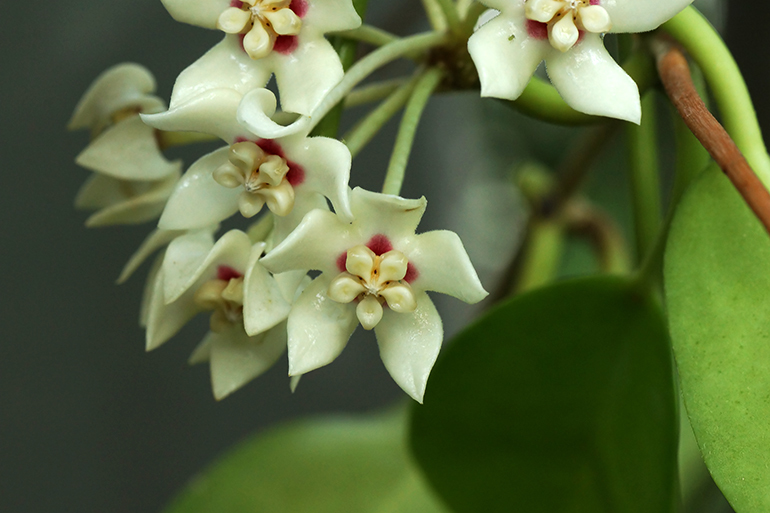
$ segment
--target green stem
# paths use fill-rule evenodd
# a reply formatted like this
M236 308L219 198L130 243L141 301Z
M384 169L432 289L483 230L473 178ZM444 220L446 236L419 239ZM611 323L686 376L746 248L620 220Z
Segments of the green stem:
M705 17L692 7L688 7L661 27L682 45L702 70L720 112L724 126L759 178L766 187L770 186L770 162L753 105L746 84L734 59L721 38Z
M322 117L311 134L317 136L336 137L339 130L343 108L343 105L337 105ZM357 48L357 44L356 40L337 35L330 38L330 41L337 52L344 70L347 71L352 65L355 60ZM355 0L353 4L356 11L363 20L369 0Z
M335 36L367 43L376 46L383 46L399 39L399 37L376 27L364 24L355 29L334 33Z
M416 76L411 80L404 83L398 88L384 101L373 110L343 137L343 141L347 146L352 156L355 157L393 115L401 109L410 97L420 76Z
M359 61L350 68L338 85L333 88L316 108L310 116L309 130L328 113L336 105L359 83L376 70L388 63L406 54L424 51L448 41L446 35L432 32L412 36L395 41L379 48Z
M344 104L344 108L350 108L378 101L386 98L396 90L408 81L408 79L398 78L397 79L387 80L371 84L354 89L345 97Z
M551 282L557 274L564 248L565 236L565 228L562 221L558 219L533 219L527 232L528 236L523 246L520 264L519 278L514 284L511 295L531 290Z
M549 83L537 77L533 77L519 98L509 103L517 109L526 114L541 120L564 125L578 125L595 123L605 118L590 115L576 111L566 104L554 87ZM641 92L646 91L653 83L655 77L650 56L641 52L636 52L623 64L623 68L637 84Z
M647 94L642 100L642 124L638 126L628 123L627 134L630 160L629 164L633 203L633 210L635 217L635 229L638 261L642 261L654 245L660 228L662 215L660 189L659 169L656 134L655 98L653 94Z
M443 77L443 70L433 68L425 72L419 79L414 88L403 115L385 178L382 191L385 194L399 195L403 181L406 167L413 143L417 127L425 107L431 95L440 83Z
M437 32L443 33L447 27L446 20L440 5L439 5L437 0L422 0L423 7L433 30Z
M442 10L449 29L454 35L460 35L462 31L461 24L458 12L453 0L436 0Z

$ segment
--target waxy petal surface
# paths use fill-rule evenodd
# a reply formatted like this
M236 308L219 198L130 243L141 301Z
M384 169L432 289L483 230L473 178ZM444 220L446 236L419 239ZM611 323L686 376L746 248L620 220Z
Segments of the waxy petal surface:
M513 100L519 97L539 64L550 50L550 45L547 40L536 40L528 35L525 21L521 13L516 16L503 13L482 26L468 41L468 49L478 71L481 84L481 95L485 97L493 97Z
M259 262L261 255L261 250L252 251L245 275L244 284L244 302L243 306L244 326L246 333L253 336L262 333L275 326L287 318L291 309L291 304L285 297L282 289L275 279ZM262 243L254 248L264 248L264 243Z
M382 361L393 379L404 391L417 401L422 403L428 377L440 350L443 338L443 329L441 319L432 302L426 293L422 292L417 297L417 309L412 313L397 313L388 309L384 310L383 318L375 328L376 335Z
M170 197L158 224L159 228L167 230L190 229L205 228L229 217L237 212L238 208L237 198L242 192L241 188L232 188L223 187L213 179L213 171L227 161L228 147L223 147L203 157L193 164L180 180Z
M171 162L165 159L158 146L154 128L146 125L136 116L120 122L109 128L89 144L75 159L76 163L90 170L120 179L131 180L159 180L181 172L182 162L178 160Z
M570 50L564 53L554 50L546 60L547 69L550 80L567 103L576 110L590 114L617 118L639 124L641 120L641 108L638 87L631 77L615 62L604 47L601 37L596 34L585 34L582 40Z
M647 0L643 1L623 0L602 0L600 4L609 14L612 24L611 32L618 33L631 33L651 31L657 28L663 23L670 19L686 7L691 4L693 0Z
M221 12L230 6L230 0L162 0L163 4L174 19L180 22L211 29L215 29L217 20Z
M313 281L298 298L288 318L288 335L289 375L303 374L331 363L343 350L348 340L358 324L354 305L337 303L326 296L329 280L321 276Z

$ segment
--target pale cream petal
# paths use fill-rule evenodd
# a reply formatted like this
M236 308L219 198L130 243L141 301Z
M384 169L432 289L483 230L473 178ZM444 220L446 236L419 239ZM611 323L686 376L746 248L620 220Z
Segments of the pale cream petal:
M178 160L171 162L166 160L159 148L155 134L155 129L144 124L138 115L124 120L109 128L88 145L76 158L76 163L90 170L120 179L135 180L159 180L181 172L182 162Z
M142 293L139 312L139 327L146 328L149 316L150 306L154 292L157 275L161 268L165 252L164 249L154 260L147 274Z
M693 0L647 0L643 1L623 0L602 0L600 5L606 9L612 22L612 32L618 33L635 32L643 32L653 30L691 4Z
M417 295L417 309L412 313L398 313L390 310L386 310L381 321L375 329L381 357L386 368L396 383L415 400L422 403L428 377L440 350L443 338L443 329L441 319L432 302L425 292Z
M230 6L230 0L162 0L163 4L174 19L180 22L212 29L216 28L216 23L220 14Z
M264 243L254 244L246 270L244 282L244 301L243 306L244 326L246 333L253 336L268 330L287 318L291 309L291 305L284 296L282 288L273 276L259 263Z
M427 203L426 198L414 199L408 199L397 196L371 192L357 187L350 192L351 208L354 218L353 227L366 237L366 241L375 234L382 234L389 238L392 242L402 238L412 237L424 213Z
M158 224L159 228L167 230L190 229L198 229L214 225L236 213L238 209L238 197L243 189L233 189L222 186L213 179L213 172L224 163L227 157L228 147L223 147L203 157L193 164L182 177L168 201Z
M85 224L89 227L103 226L119 224L137 224L156 219L160 214L178 179L178 175L173 175L163 180L151 182L134 182L122 181L101 175L95 174L92 178L78 194L75 205L80 206L80 202L89 194L94 194L100 190L105 192L104 199L113 199L123 197L106 206L88 218ZM101 185L106 185L114 191L104 191ZM94 185L99 183L100 186L86 189L86 185Z
M304 2L307 6L307 12L302 16L303 24L303 31L312 31L318 33L323 33L350 30L361 26L361 19L356 12L351 0L337 0L309 1L305 0Z
M211 350L211 340L212 332L208 332L204 338L193 351L188 359L188 365L194 365L207 362L210 360Z
M205 91L183 103L178 103L165 112L149 115L142 115L142 120L148 125L164 131L188 131L199 132L216 135L230 144L240 137L248 138L251 134L236 121L235 114L242 97L240 93L232 89L225 89L221 88Z
M416 277L412 282L414 289L434 291L450 295L468 303L476 303L485 298L488 294L483 287L459 237L454 232L441 230L427 232L416 236L406 255L409 261L414 267Z
M282 110L309 116L326 95L342 78L344 73L338 55L328 41L320 35L313 36L304 32L298 36L296 48L290 54L283 54L275 50L265 59L266 65L274 72L280 94Z
M340 272L337 263L339 258L344 256L349 248L364 241L350 241L350 226L343 222L331 212L320 210L313 210L305 216L300 224L278 245L266 254L261 263L274 274L294 270L318 270L335 275Z
M285 126L276 123L272 118L276 113L277 100L274 94L266 89L254 89L243 97L238 108L237 117L238 122L260 138L275 139L299 133L306 135L310 120L306 117L302 117L289 125Z
M288 319L288 335L289 375L303 374L331 363L342 351L358 323L355 312L355 305L337 303L326 296L329 280L321 275L306 288L294 305Z
M122 63L109 68L97 77L85 93L77 105L68 126L70 130L85 128L95 129L97 132L110 123L113 114L124 109L136 107L143 112L155 112L164 110L165 104L161 99L151 95L156 90L156 82L151 72L141 65L130 63Z
M164 343L179 331L190 319L196 315L199 311L193 300L194 292L190 290L173 303L166 304L164 300L164 286L163 269L158 272L153 288L152 296L149 303L147 319L146 346L147 351L155 349Z
M548 74L552 82L566 102L575 109L585 113L621 119L639 124L641 117L641 108L638 88L635 83L611 57L604 47L600 36L596 34L586 33L581 41L566 53L553 52L546 60Z
M243 95L256 88L265 87L271 75L271 71L264 66L261 62L251 59L242 47L240 36L234 35L226 35L221 41L195 62L183 71L177 78L171 95L170 108L185 103L207 91L214 89L231 89Z
M353 220L350 203L350 190L348 186L352 158L347 146L338 140L324 137L307 137L295 135L281 139L280 143L285 150L287 157L301 167L304 172L304 179L295 189L309 189L319 193L329 198L337 214L344 220L349 222Z
M268 370L282 355L286 347L286 331L285 324L280 324L266 333L253 337L249 337L240 326L234 326L224 334L211 333L210 340L210 368L213 393L216 399L220 400Z
M165 255L163 265L164 287L164 301L169 304L179 298L191 285L197 278L195 274L204 262L214 246L214 238L213 233L202 230L190 232L176 238L169 243Z
M185 231L179 230L171 230L171 231L156 229L151 232L144 240L138 249L130 258L122 270L117 282L119 284L124 283L143 262L154 252L164 247L175 238L185 233Z

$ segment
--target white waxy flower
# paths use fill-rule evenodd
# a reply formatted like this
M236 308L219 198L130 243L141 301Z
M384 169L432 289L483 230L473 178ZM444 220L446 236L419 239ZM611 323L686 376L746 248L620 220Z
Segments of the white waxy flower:
M482 96L514 100L519 97L541 61L545 60L549 78L566 102L576 110L590 114L612 117L639 123L641 118L639 92L635 83L611 57L604 47L601 34L606 32L623 33L653 30L690 4L693 0L483 0L484 4L500 12L497 16L481 26L469 39L468 48L479 74Z
M185 230L214 225L238 212L249 219L265 207L276 215L274 241L280 241L296 226L308 211L325 207L327 197L342 218L351 219L348 183L351 164L351 154L344 144L334 139L322 137L308 137L299 133L273 139L260 138L240 122L242 105L250 106L235 89L216 89L207 93L205 100L201 99L143 118L149 125L165 130L185 130L200 131L219 136L230 144L205 156L191 166L176 186L159 221L159 228L166 230ZM258 94L255 90L247 98Z
M245 233L235 230L226 233L215 244L210 231L202 230L178 237L169 244L160 267L156 272L147 308L147 350L155 349L171 337L197 313L209 312L211 331L190 359L194 363L208 359L211 363L211 376L215 398L221 399L268 369L280 357L286 346L285 321L295 294L304 276L304 272L287 273L276 276L270 275L258 261L266 245L262 243L253 244Z
M441 320L426 291L435 291L451 295L469 303L476 303L487 296L457 235L448 231L434 231L416 235L415 230L427 205L425 199L409 200L395 196L377 194L357 188L350 193L354 220L351 225L328 211L318 210L310 212L290 235L260 261L271 272L284 272L297 269L320 270L321 274L303 291L292 308L288 321L289 375L300 375L330 363L340 354L358 323L375 331L383 362L394 380L414 399L421 402L429 374L444 338Z
M85 222L89 226L144 222L158 217L181 172L181 161L167 161L160 150L155 129L144 124L138 114L164 111L165 104L153 94L156 82L150 72L137 64L121 64L106 71L97 78L81 99L69 124L70 129L90 128L92 141L76 158L76 163L94 172L78 193L75 203L78 208L98 211Z
M343 76L343 70L338 55L324 37L324 33L349 30L359 26L361 21L350 0L218 0L163 0L164 5L173 17L179 21L208 28L218 28L227 34L224 40L179 75L170 102L172 108L189 100L207 90L221 88L236 88L243 94L254 88L265 87L271 74L275 74L284 110L307 115Z

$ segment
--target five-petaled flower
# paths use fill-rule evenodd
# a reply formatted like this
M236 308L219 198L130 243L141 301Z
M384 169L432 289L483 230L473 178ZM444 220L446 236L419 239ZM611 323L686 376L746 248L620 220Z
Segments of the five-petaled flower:
M351 225L329 211L315 210L308 214L294 232L260 261L270 271L279 273L297 269L320 270L321 274L304 290L293 306L288 321L289 375L301 375L331 362L340 354L358 323L375 331L383 362L396 383L418 402L422 401L428 376L438 354L443 338L441 319L426 291L446 293L469 303L476 303L487 296L457 235L448 231L433 231L416 235L415 230L427 206L425 199L413 200L370 192L357 188L350 193L354 220Z
M97 211L85 221L88 226L145 222L158 216L181 173L181 161L169 161L162 155L155 129L144 124L138 114L158 112L165 109L163 101L152 94L155 90L155 79L147 69L136 64L126 63L112 67L101 74L88 89L77 106L68 127L72 129L90 128L92 142L76 157L76 163L94 172L78 192L75 203L78 208Z
M324 137L308 137L300 133L274 139L260 138L239 121L242 108L250 106L249 97L258 96L258 89L242 99L240 92L233 89L217 89L196 100L161 113L142 117L149 125L166 130L190 130L206 132L220 137L230 144L203 157L193 164L178 183L168 202L159 222L159 227L165 230L195 229L213 225L240 211L244 217L252 217L265 206L276 216L273 242L278 243L296 226L308 211L326 207L324 196L330 200L337 213L347 220L351 220L348 183L352 157L346 146L338 140Z
M222 398L264 372L276 362L286 347L286 335L285 320L296 292L304 277L304 271L271 276L258 261L266 245L262 242L254 244L244 232L233 230L222 236L215 244L210 230L201 230L178 237L168 246L160 268L155 275L147 307L147 350L155 349L179 331L183 325L199 312L210 312L210 331L191 357L191 362L210 361L213 392L217 400Z
M342 79L343 71L338 55L330 44L324 37L325 33L354 29L362 23L350 0L199 0L163 0L164 5L176 20L208 28L218 28L226 33L225 38L201 58L181 73L174 87L170 103L171 107L185 103L205 91L222 87L236 88L243 94L266 85L271 75L275 73L283 110L308 115L330 89Z
M604 47L601 34L607 32L623 33L653 30L690 4L693 0L483 0L484 4L499 11L498 15L480 27L468 40L468 48L479 74L483 96L514 100L520 96L540 62L545 60L549 78L566 102L575 109L590 114L608 116L639 123L641 118L639 93L636 84L612 58Z

